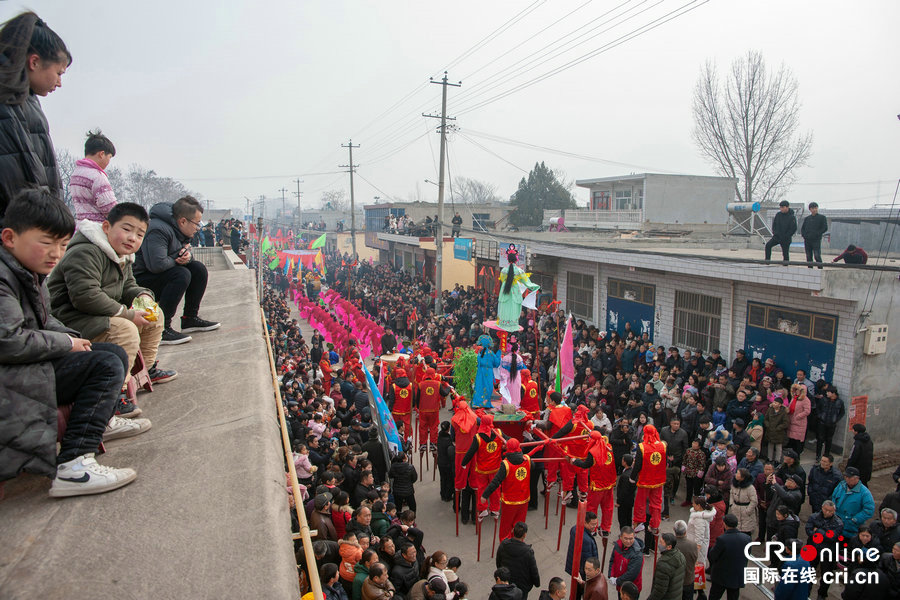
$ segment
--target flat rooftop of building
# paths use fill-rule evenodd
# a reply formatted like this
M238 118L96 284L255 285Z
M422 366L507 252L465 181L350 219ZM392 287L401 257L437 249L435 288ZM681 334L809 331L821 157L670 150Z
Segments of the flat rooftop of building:
M252 270L212 270L200 316L223 323L218 331L194 334L192 343L161 347L160 367L178 369L178 378L139 396L139 404L154 426L141 436L108 442L101 464L134 467L139 475L135 482L111 493L55 500L47 495L51 480L26 474L6 483L0 507L0 597L56 599L136 598L171 599L204 598L231 599L264 598L297 600L299 594L283 468L284 458Z

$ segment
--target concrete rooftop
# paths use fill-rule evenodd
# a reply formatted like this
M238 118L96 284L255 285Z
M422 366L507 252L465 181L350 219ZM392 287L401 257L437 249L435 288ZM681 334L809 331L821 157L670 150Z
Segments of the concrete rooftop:
M213 270L200 316L223 322L219 331L193 334L190 344L161 347L160 366L178 369L178 378L138 397L141 408L154 426L140 437L112 441L99 459L103 465L135 467L139 479L118 491L79 498L49 499L49 479L28 475L7 482L0 508L0 592L2 599L80 599L119 598L186 599L193 598L242 599L250 598L297 599L299 594L291 537L280 435L252 270Z

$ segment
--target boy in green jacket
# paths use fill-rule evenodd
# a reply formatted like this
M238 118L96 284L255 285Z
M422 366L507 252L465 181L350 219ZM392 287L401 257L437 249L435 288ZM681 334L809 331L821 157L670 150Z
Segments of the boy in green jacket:
M152 291L137 285L132 272L135 252L140 248L149 223L147 211L138 204L125 202L112 208L103 224L82 221L65 254L48 279L52 314L63 323L95 342L108 342L120 345L127 352L129 365L133 365L139 349L147 365L151 365L150 374L152 383L161 383L175 378L176 372L157 369L156 359L163 328L163 315L153 311L132 308L136 299L143 297L140 302L153 302ZM116 411L122 416L136 417L141 413L139 409L123 398Z

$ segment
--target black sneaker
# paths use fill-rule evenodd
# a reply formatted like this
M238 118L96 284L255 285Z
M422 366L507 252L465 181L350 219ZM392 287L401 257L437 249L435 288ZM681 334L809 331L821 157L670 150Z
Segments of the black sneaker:
M159 369L157 365L159 363L154 363L153 367L147 371L153 384L165 383L174 379L178 376L176 370L167 370Z
M191 336L185 334L174 330L170 327L166 327L161 338L160 345L176 345L186 343L192 340Z
M136 418L142 414L142 410L132 401L128 400L127 394L123 392L117 401L115 415L124 418Z
M183 333L207 331L212 331L217 329L222 325L219 323L205 320L198 317L183 317L181 319L181 330Z

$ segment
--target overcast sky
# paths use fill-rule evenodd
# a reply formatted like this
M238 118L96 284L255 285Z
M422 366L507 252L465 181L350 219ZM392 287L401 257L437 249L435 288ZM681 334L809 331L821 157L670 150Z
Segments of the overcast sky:
M426 83L449 65L450 79L463 85L449 90L449 110L460 129L450 140L450 174L494 183L500 195L508 198L525 172L541 160L574 180L656 170L714 175L691 141L691 95L701 67L708 58L724 67L750 49L761 51L772 69L785 62L799 81L801 128L814 133L813 155L788 198L837 208L862 207L891 202L899 173L900 43L896 34L900 5L896 0L694 0L556 0L421 2L281 1L268 2L36 0L28 4L17 0L0 2L3 21L27 7L33 9L65 40L75 59L58 90L42 101L56 146L80 154L86 130L100 126L119 151L112 164L124 168L134 162L180 180L221 207L245 207L244 197L280 197L283 186L291 203L299 175L304 208L318 206L323 190L349 189L349 176L335 171L349 160L342 146L352 135L360 176L356 181L356 202L367 205L376 196L406 200L418 191L423 199L436 199L438 189L423 180L437 180L438 136L421 112L440 112L440 86ZM497 96L606 45L682 6L697 8L547 79L503 97ZM484 134L608 161L586 160L484 138ZM579 202L587 202L587 191L577 188ZM578 40L563 37L580 27Z

